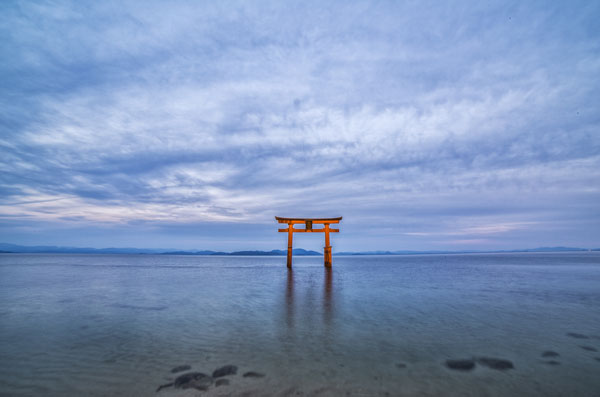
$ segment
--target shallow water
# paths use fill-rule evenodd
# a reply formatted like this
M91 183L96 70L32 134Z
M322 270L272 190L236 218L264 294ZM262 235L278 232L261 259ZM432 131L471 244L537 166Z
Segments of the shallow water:
M286 270L284 257L207 257L131 255L54 255L0 254L0 395L184 396L205 395L417 395L529 396L596 395L600 393L600 353L582 347L600 350L600 253L587 253L335 257L332 271L324 270L321 257L296 257L292 273ZM236 364L240 369L228 385L206 391L165 389L157 393L155 388L172 380L171 367L189 363L193 370L208 373L225 364ZM469 372L446 368L445 360L485 356L510 360L515 368L502 371L479 365ZM243 378L241 374L250 370L265 373L265 378ZM542 352L551 350L560 356L544 359ZM567 333L581 334L587 338L575 338Z

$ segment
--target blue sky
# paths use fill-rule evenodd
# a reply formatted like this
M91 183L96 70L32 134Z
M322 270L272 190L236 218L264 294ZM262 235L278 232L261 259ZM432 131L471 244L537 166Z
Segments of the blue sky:
M334 251L388 249L503 249L561 245L600 247L600 2L508 2L345 2L212 2L189 1L3 2L0 6L0 242L23 244L236 250L284 248L286 236L279 234L273 216L344 216L340 233L333 237ZM317 249L323 245L321 235L298 235L295 246Z

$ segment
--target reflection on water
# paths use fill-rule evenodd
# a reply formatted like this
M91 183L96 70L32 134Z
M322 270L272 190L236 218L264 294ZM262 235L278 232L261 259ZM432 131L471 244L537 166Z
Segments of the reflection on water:
M333 309L332 292L332 275L333 269L325 267L324 270L324 285L323 308L323 314L324 322L328 329L331 325L332 313Z
M294 327L294 276L293 269L288 268L287 273L287 281L285 293L285 298L286 318L285 318L288 330Z
M324 267L322 283L322 296L314 296L312 290L314 285L309 281L304 280L304 284L308 285L308 292L305 296L301 291L301 295L298 299L296 296L296 288L293 269L287 269L287 275L285 287L285 322L288 328L288 332L292 332L295 326L298 322L297 315L305 315L312 319L314 318L313 313L321 308L323 321L322 324L313 324L316 328L321 329L327 334L331 331L334 308L333 279L333 269ZM295 304L301 306L300 310L296 313ZM309 274L311 277L315 274Z

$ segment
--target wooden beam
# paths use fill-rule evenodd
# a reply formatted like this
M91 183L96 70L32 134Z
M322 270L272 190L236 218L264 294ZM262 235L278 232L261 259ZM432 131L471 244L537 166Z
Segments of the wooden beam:
M312 221L313 224L335 223L339 223L342 217L330 218L289 218L279 217L275 216L276 220L280 223L286 223L291 224L304 223L307 221Z
M292 228L293 232L304 233L324 232L325 232L325 229L313 229L309 230L303 229L298 229ZM279 232L288 232L289 229L285 228L287 229L278 229ZM339 229L329 229L330 232L339 232Z
M325 224L325 237L324 258L324 266L327 268L331 268L332 262L332 256L330 242L330 237L329 235L330 231L329 224Z
M288 269L292 269L292 252L293 240L293 236L292 227L290 227L288 231L288 241L287 260L287 265Z

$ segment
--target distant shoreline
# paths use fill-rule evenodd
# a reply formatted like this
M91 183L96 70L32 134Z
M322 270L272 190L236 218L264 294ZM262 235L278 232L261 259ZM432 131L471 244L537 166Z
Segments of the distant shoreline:
M119 254L164 255L199 256L287 256L287 250L273 250L269 251L255 250L235 251L231 252L204 250L147 249L129 248L103 248L99 249L93 248L64 247L54 246L23 246L4 243L0 243L0 254L9 253L16 254L20 253L59 254ZM360 256L371 255L380 256L403 255L430 255L471 254L514 253L539 253L562 252L599 252L600 248L554 247L539 247L539 248L504 250L472 250L450 251L439 250L421 251L414 250L384 251L334 252L333 255L340 256ZM322 252L297 248L293 250L293 256L323 256Z

